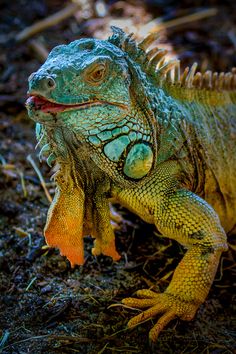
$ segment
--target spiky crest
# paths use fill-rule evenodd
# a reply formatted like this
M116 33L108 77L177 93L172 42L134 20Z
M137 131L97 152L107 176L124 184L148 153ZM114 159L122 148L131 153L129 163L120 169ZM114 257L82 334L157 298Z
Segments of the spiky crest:
M116 27L112 27L113 35L107 40L111 43L115 45L125 52L134 61L139 64L142 70L154 84L165 88L176 96L180 96L184 99L189 98L198 97L198 92L202 89L208 90L209 94L215 90L216 94L226 90L229 94L236 91L236 68L233 68L231 72L225 73L212 73L212 71L207 71L204 73L196 72L197 67L197 63L195 63L190 67L192 68L186 67L182 74L180 72L180 61L176 59L172 60L168 60L166 56L167 52L166 50L155 47L148 51L149 46L160 36L158 32L151 33L140 42L138 43L133 39L133 35L132 33L128 35L121 29Z

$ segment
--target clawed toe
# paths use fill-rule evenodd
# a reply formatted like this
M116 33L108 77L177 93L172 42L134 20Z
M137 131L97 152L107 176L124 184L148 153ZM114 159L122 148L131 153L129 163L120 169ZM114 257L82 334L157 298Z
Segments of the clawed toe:
M128 306L134 307L137 308L144 308L154 306L156 303L156 299L141 299L131 298L127 298L123 300L122 299L122 303Z
M176 317L176 315L174 311L171 311L167 312L163 315L161 317L151 330L150 329L149 336L149 340L152 342L156 342L157 339L160 333L167 324Z
M143 290L138 290L137 293L136 293L139 298L148 299L157 298L160 294L153 291L149 289L141 289Z

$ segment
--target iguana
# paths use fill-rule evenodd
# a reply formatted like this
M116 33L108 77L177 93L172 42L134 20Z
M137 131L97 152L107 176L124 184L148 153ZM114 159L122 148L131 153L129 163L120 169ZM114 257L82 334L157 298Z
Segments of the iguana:
M124 304L145 310L130 320L127 326L131 327L157 315L162 315L150 332L150 340L155 341L163 328L176 316L184 320L192 320L200 304L204 302L214 278L222 251L227 250L226 234L234 231L236 220L236 69L228 73L196 72L196 62L180 74L180 64L178 60L167 60L166 51L155 47L149 49L158 36L153 32L139 43L118 28L113 28L113 34L107 40L89 39L79 39L67 45L61 45L54 48L41 68L29 78L29 97L26 104L30 118L37 122L37 138L42 148L41 154L46 152L57 167L55 178L57 187L55 196L49 210L45 230L45 236L48 244L59 249L69 260L72 266L83 264L83 236L90 234L95 240L93 255L103 253L118 261L120 257L116 250L114 233L110 223L109 201L113 200L125 206L148 223L155 224L160 233L181 243L188 250L174 272L172 280L164 293L156 293L149 289L139 290L136 298L123 299Z

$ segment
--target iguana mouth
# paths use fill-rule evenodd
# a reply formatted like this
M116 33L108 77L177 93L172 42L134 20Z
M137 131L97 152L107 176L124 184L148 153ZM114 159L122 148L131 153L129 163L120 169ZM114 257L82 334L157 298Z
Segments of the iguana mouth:
M36 95L30 95L26 102L26 107L28 107L35 110L39 110L45 113L56 113L71 110L79 109L83 109L94 106L99 105L114 105L119 107L123 109L127 109L127 106L119 103L111 103L111 102L96 100L98 101L89 101L80 103L72 104L65 104L54 102L45 98L45 97L40 96Z

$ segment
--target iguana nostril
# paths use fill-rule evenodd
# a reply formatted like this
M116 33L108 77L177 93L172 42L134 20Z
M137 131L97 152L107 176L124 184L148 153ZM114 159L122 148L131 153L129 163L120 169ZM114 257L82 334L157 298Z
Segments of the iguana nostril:
M50 75L41 75L41 73L39 73L35 72L37 73L32 73L29 78L29 92L37 92L40 94L44 95L48 94L53 90L56 88L56 82L54 78Z
M46 79L46 83L49 89L54 89L56 87L56 83L54 79L50 77Z

